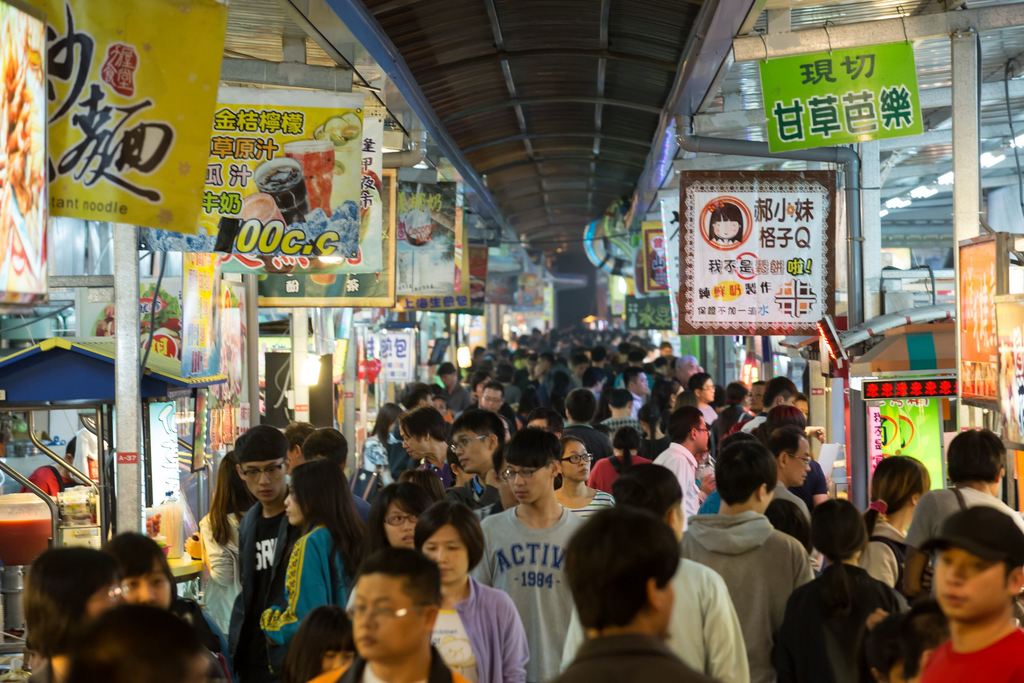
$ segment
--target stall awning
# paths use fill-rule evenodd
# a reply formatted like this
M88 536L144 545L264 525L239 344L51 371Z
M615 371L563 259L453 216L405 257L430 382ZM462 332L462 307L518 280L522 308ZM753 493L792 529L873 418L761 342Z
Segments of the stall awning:
M851 375L862 377L870 377L882 373L909 371L932 370L954 371L956 367L955 358L955 325L951 323L937 323L924 325L910 325L887 333L884 340L856 359L852 366Z
M52 338L0 358L0 389L6 393L5 401L12 403L31 403L76 401L113 402L115 395L115 376L114 371L115 341L87 341L64 338ZM141 382L142 398L165 398L171 391L208 386L224 382L227 378L222 375L186 378L180 375L180 362L150 353Z

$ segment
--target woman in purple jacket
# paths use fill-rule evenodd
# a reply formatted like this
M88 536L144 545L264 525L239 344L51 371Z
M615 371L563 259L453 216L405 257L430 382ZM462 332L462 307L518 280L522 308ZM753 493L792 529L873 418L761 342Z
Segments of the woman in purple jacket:
M525 631L518 612L510 598L503 592L480 584L469 576L470 572L481 560L484 548L484 536L478 519L470 509L461 503L442 501L429 508L420 516L415 529L415 548L438 564L441 576L442 607L433 631L432 643L441 654L448 667L473 683L524 683L529 655Z

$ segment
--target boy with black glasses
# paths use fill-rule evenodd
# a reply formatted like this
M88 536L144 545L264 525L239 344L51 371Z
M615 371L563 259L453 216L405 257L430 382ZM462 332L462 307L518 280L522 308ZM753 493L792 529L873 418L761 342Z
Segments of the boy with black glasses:
M565 575L565 550L571 537L582 524L580 519L560 504L555 496L554 481L559 472L560 442L552 433L528 427L514 435L506 449L501 476L510 486L518 505L483 520L485 547L483 559L474 571L474 577L482 583L505 591L513 599L525 627L530 654L526 680L533 683L549 680L557 675L566 634L573 610L572 595Z

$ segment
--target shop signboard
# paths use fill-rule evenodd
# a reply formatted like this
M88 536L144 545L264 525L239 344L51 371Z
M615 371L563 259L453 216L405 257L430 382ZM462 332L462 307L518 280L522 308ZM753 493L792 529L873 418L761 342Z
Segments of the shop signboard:
M470 304L472 308L482 308L485 303L487 286L489 253L488 247L484 244L470 244L468 248L469 254L470 298Z
M519 275L517 288L515 294L515 306L516 310L525 310L535 311L543 309L543 284L541 279L538 274L526 272Z
M0 0L0 140L0 306L33 304L44 301L47 293L46 240L48 209L46 176L47 172L46 25L40 14Z
M689 284L679 292L680 333L704 335L766 335L817 334L817 323L827 315L834 315L835 172L709 172L695 171L681 175L680 280Z
M31 0L49 19L47 73L49 121L49 201L51 214L91 220L130 223L189 233L196 232L195 210L200 203L209 138L209 123L214 112L228 13L226 4L217 0L120 0L114 3L91 0Z
M489 276L485 294L485 303L505 305L511 305L515 303L515 293L517 289L518 281L518 276Z
M627 330L670 330L672 325L670 296L657 296L645 297L627 296L625 308L626 313L625 324Z
M642 279L644 293L665 292L669 290L668 281L668 270L666 252L666 242L665 233L660 221L644 221L641 226L641 247L643 272Z
M998 234L961 242L959 246L959 297L960 311L957 317L960 340L960 373L962 398L993 405L998 402L998 352L995 310L995 298L1005 292L1005 281L1008 273L1006 236Z
M241 408L246 386L246 379L243 360L246 353L245 287L240 283L223 280L220 285L218 312L220 371L226 378L225 382L214 385L210 388L211 397L210 412L211 419L210 432L211 449L215 452L221 452L234 443L236 439L248 426L248 420L243 420Z
M178 434L176 422L176 405L173 400L163 402L152 402L147 405L148 421L147 428L148 434L149 458L147 465L149 476L148 496L150 505L156 504L163 500L169 491L178 496L180 489L180 475Z
M397 283L398 307L405 310L437 310L463 308L469 307L469 285L467 255L465 251L461 208L457 182L424 183L399 181L397 195Z
M1020 447L1024 446L1024 297L1009 295L996 298L997 343L999 363L999 397L1000 409L1005 427L1003 431L1004 440L1008 443Z
M870 474L881 460L887 457L897 455L913 457L924 464L929 473L932 490L944 488L945 480L943 461L943 433L942 398L905 398L869 402L868 409Z
M923 129L913 44L905 41L764 60L760 64L760 77L770 151L777 152L847 144L921 134Z
M160 283L159 294L155 277L140 280L140 342L142 354L150 346L150 354L181 361L182 353L182 280L178 278L164 278ZM83 301L79 307L79 336L84 338L95 337L114 337L116 324L116 310L113 303ZM153 332L151 346L149 333L152 328Z
M182 338L182 373L184 377L208 376L219 373L219 333L217 329L218 318L219 286L218 256L214 254L184 253L183 261L182 309L183 313Z
M402 383L415 381L416 358L415 343L415 331L411 329L386 331L368 338L366 352L366 357L373 357L380 362L382 378L387 382Z
M678 296L680 285L679 250L680 224L679 217L679 196L675 195L661 200L662 223L665 233L666 267L672 312L673 330L679 329Z

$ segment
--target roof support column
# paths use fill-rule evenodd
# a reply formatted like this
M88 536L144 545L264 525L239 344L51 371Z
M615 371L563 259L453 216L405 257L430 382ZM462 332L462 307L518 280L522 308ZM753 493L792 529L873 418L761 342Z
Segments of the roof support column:
M881 255L882 242L881 235L881 177L880 146L878 140L860 144L862 199L863 269L862 282L849 285L862 287L864 306L864 319L869 320L880 314L881 306L879 290L882 266Z
M115 223L113 236L115 323L115 374L116 488L116 533L144 531L141 467L141 383L139 330L140 330L138 229L133 225Z

